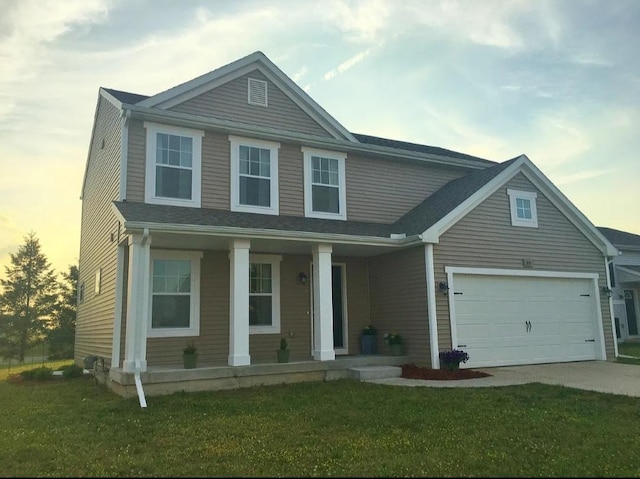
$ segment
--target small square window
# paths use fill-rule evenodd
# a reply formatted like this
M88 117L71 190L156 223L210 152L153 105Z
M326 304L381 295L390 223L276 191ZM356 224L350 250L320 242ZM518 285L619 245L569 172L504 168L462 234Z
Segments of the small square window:
M533 227L537 229L538 225L536 200L537 198L537 193L528 191L520 191L509 189L506 190L510 200L511 222L512 226Z

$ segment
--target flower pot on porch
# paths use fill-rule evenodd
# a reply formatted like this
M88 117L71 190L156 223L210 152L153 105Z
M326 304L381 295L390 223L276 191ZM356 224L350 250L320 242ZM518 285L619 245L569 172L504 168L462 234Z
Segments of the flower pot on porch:
M197 361L197 357L198 357L197 353L183 353L183 360L184 368L187 369L192 369L196 368Z
M377 353L377 335L364 334L360 336L361 354L366 355L371 355Z
M403 355L403 345L401 344L391 344L390 346L391 354L394 356L398 356Z
M287 349L278 349L277 351L276 349L277 355L277 359L278 363L287 363L289 360L289 352L291 352Z

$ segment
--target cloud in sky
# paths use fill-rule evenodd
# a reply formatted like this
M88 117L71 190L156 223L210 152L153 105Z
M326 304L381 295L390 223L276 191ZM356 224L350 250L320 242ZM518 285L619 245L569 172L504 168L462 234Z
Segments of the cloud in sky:
M260 49L331 114L352 131L433 145L501 161L525 153L596 223L640 232L640 220L601 208L602 198L620 197L639 204L637 187L629 185L630 177L638 178L638 110L632 106L640 104L640 69L638 65L640 4L633 0L581 2L484 0L326 1L288 0L210 1L23 0L1 2L0 33L0 170L11 174L0 176L0 215L11 220L11 236L0 230L0 246L17 243L30 229L36 232L56 269L63 270L78 257L80 211L79 195L99 86L151 95L186 81Z

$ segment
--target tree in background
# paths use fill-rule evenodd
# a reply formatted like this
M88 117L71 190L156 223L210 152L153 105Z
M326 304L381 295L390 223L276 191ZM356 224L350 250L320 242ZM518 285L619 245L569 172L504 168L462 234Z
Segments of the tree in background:
M24 362L26 352L44 340L47 325L56 309L58 301L58 286L54 272L45 256L41 251L40 242L32 231L24 238L25 242L18 250L17 254L10 254L10 266L5 267L7 279L0 279L3 291L0 297L0 355L9 358L17 358L20 362Z
M74 347L77 305L77 285L79 276L78 267L70 264L68 272L62 274L63 280L59 282L59 291L60 295L51 327L47 335L47 340L49 344L49 352L48 357L50 360L69 359L73 358L74 352Z

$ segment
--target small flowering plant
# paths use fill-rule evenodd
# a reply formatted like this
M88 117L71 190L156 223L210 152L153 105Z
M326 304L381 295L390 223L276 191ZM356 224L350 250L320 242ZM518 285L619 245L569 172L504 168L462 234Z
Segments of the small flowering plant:
M371 325L369 325L365 327L362 332L362 335L370 335L372 336L377 335L377 329Z
M439 357L442 364L449 369L456 368L459 366L459 363L465 363L468 361L469 357L468 353L467 353L462 350L452 349L454 350L440 352Z
M403 344L403 340L401 336L399 334L395 333L387 333L384 335L384 339L386 343L386 344L390 345L399 344Z

